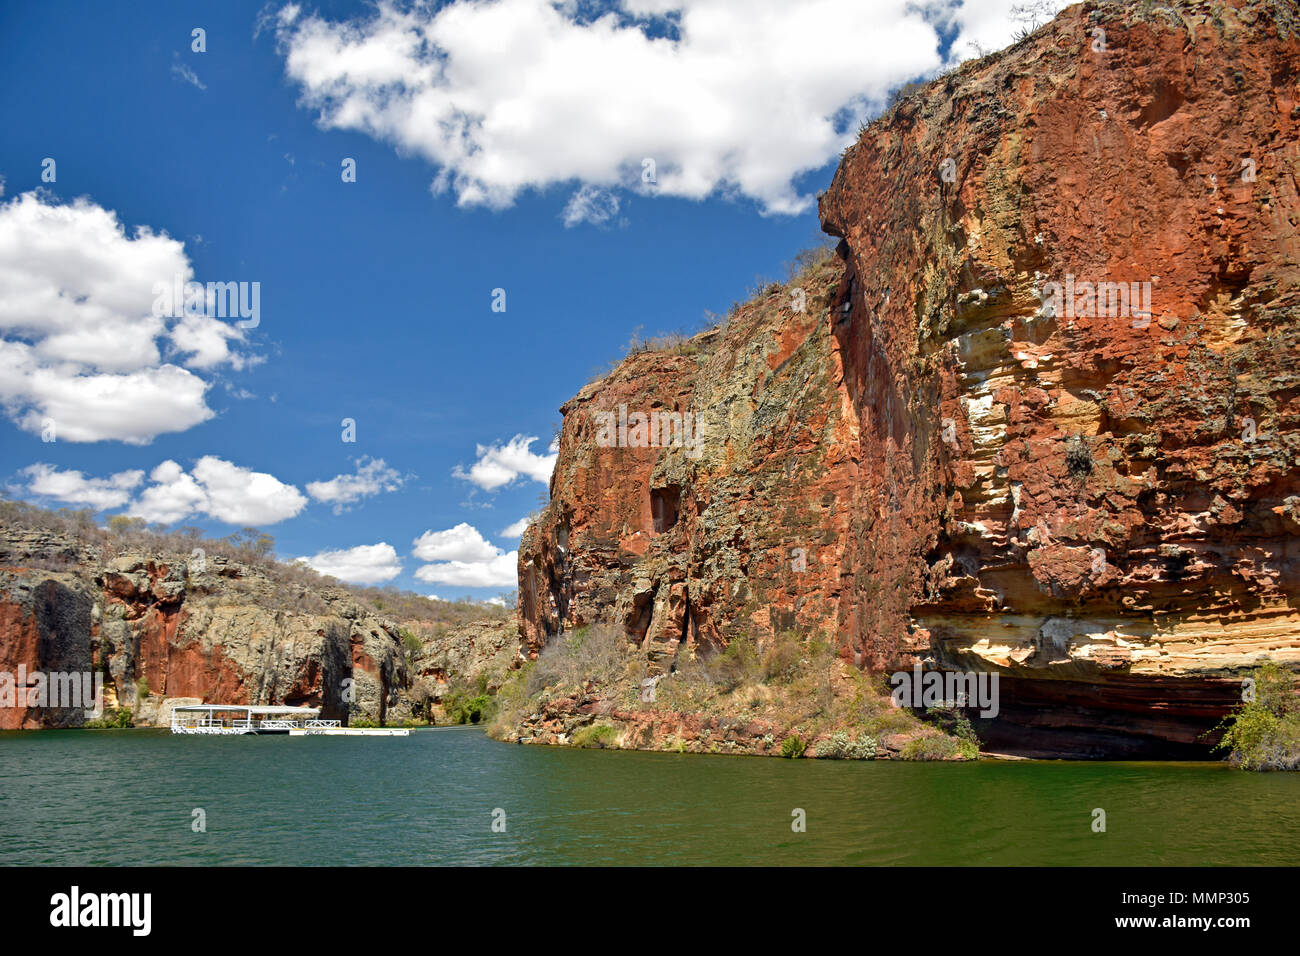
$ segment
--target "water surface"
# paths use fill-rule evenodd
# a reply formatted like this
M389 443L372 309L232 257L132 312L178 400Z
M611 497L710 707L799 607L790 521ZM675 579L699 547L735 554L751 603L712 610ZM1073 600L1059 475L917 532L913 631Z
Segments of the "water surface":
M435 864L1141 865L1294 864L1300 835L1300 774L1250 774L1207 763L982 762L971 764L847 762L583 750L501 744L472 727L419 730L407 738L196 737L151 730L0 732L0 865ZM1106 833L1092 832L1094 807L1106 811ZM806 833L792 832L793 810L806 811ZM198 807L206 812L206 833L191 829ZM497 809L504 811L505 833L492 830Z

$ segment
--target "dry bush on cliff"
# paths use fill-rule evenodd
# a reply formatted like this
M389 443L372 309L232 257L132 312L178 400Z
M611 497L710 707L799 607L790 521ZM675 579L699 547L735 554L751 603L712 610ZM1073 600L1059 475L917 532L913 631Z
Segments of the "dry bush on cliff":
M817 745L814 756L861 760L875 755L876 741L925 739L906 753L909 759L976 756L976 744L954 739L903 709L894 709L870 679L834 656L834 647L820 635L803 638L791 631L768 638L760 644L747 637L734 638L723 652L709 654L701 648L680 648L667 674L659 675L648 695L643 680L649 676L648 662L619 628L595 625L551 640L536 660L526 664L500 688L489 733L499 738L585 745L598 725L603 746L718 752L777 753L775 742L792 736ZM747 742L744 728L756 725L760 728ZM690 716L686 725L696 728L683 736L681 718Z
M629 356L648 353L668 353L680 355L693 355L711 352L720 339L709 334L722 330L749 303L783 291L783 284L761 275L755 277L746 291L747 302L733 301L725 316L706 310L700 325L693 334L683 330L666 332L647 337L642 336L642 326L636 327L622 353L607 365L593 368L586 384L590 384L607 378L621 366ZM828 264L834 256L835 240L819 238L811 245L799 251L786 263L787 283L794 282L807 274Z
M628 702L633 700L644 672L644 660L620 630L603 625L595 625L553 638L536 660L527 663L502 684L495 699L495 711L488 730L497 737L515 734L525 721L536 714L546 698L560 694L577 692L592 684L608 698L622 698Z
M899 103L923 89L927 84L923 81L912 81L894 89L890 94L886 106L886 110L891 109Z
M347 586L348 591L365 600L386 616L405 622L418 622L423 624L455 627L471 622L484 620L503 621L513 615L514 600L508 595L504 607L465 599L454 601L437 600L393 587L375 587Z
M43 509L18 501L0 499L0 527L22 530L56 532L66 534L83 544L103 544L107 533L96 525L93 512L64 508L56 510Z
M697 349L692 345L690 336L684 331L673 331L644 338L640 337L640 326L634 332L627 346L629 354L670 351L684 355L693 354Z
M792 282L798 279L806 273L828 264L834 255L835 245L834 241L827 240L818 242L797 252L786 265L787 281Z
M659 683L659 697L677 709L722 713L739 711L816 732L829 727L861 725L868 715L864 708L868 697L875 699L864 686L844 700L836 700L835 683L840 666L827 642L817 636L803 637L793 632L784 632L768 638L760 645L747 637L733 639L724 652L708 656L702 654L680 655L674 672ZM851 679L865 685L865 678L853 670ZM916 720L907 714L903 719L910 726L915 726ZM875 702L878 708L887 707L887 699Z
M592 625L552 640L539 656L529 675L528 684L530 696L548 687L566 688L583 685L589 682L604 686L612 685L626 677L633 657L633 648L626 635L617 629L603 625Z

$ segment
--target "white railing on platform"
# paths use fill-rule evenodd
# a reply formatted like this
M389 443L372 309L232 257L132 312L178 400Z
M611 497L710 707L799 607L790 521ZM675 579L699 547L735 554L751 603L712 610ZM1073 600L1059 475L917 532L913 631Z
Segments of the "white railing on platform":
M225 718L200 716L192 714L180 714L173 712L170 728L172 733L185 734L249 734L261 732L298 730L306 728L318 729L341 727L341 720L330 720L291 718Z

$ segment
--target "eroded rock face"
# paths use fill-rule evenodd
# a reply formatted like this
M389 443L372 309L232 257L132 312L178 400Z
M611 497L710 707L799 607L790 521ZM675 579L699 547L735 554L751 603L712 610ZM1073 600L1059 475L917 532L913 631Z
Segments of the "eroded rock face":
M337 587L300 588L289 595L258 568L213 556L197 562L180 555L126 554L101 563L98 554L57 533L0 528L0 672L96 672L104 677L105 707L131 706L136 724L167 724L170 704L179 700L240 704L282 704L321 707L324 718L399 723L426 710L412 695L415 662L436 658L453 680L464 679L460 667L485 666L508 640L506 625L475 624L442 632L416 652L405 646L401 628ZM0 707L0 729L82 725L86 716L81 709ZM42 569L41 564L66 564L66 570Z
M481 681L488 692L495 693L504 678L518 661L519 644L511 622L470 622L455 629L435 629L428 634L421 633L423 648L410 663L413 676L426 682L436 702L458 684L476 687Z
M654 669L669 670L679 652L722 647L738 633L803 630L835 635L841 595L838 567L850 523L856 425L842 395L831 312L843 265L832 258L805 275L800 286L775 286L733 315L725 328L694 338L677 350L637 354L566 404L550 505L525 534L520 553L520 610L526 650L534 656L559 631L598 621L619 625L646 650ZM681 416L685 437L674 442L673 417ZM637 430L651 414L658 428Z
M886 671L922 659L942 667L1002 673L1002 717L982 730L993 747L1045 753L1178 755L1204 753L1202 735L1239 697L1240 674L1266 657L1300 666L1300 203L1300 18L1293 3L1187 3L1141 9L1107 2L1076 5L1025 41L930 84L871 125L845 156L820 207L825 230L842 239L837 261L807 279L807 312L793 311L790 287L753 301L697 355L639 354L567 404L550 506L525 537L520 553L522 636L533 654L558 631L598 620L620 623L666 669L680 648L788 629L823 633L860 667ZM705 427L701 450L600 447L593 412L692 408ZM655 528L669 495L675 523Z
M0 672L9 674L16 685L19 673L34 676L38 673L84 673L91 669L90 641L75 637L90 634L94 599L89 589L75 575L55 572L36 577L28 577L7 569L0 569L0 633L6 636L0 643ZM84 718L83 712L66 708L29 706L30 695L17 693L17 686L10 688L14 698L0 706L0 730L22 729L42 726L61 727L80 725Z

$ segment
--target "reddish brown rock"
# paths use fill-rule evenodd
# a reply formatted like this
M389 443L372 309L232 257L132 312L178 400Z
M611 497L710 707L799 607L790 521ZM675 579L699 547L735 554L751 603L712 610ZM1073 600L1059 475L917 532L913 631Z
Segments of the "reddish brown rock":
M1300 200L1300 18L1291 2L1187 2L1153 6L1081 3L1016 45L931 83L874 122L846 154L820 206L824 229L843 240L836 261L806 276L807 312L792 309L793 287L771 289L683 351L635 355L567 404L550 504L520 547L520 607L525 648L533 655L558 632L596 621L619 624L665 670L682 650L724 645L735 633L818 632L858 666L887 671L923 658L938 666L1001 672L1004 712L990 736L1042 752L1141 755L1204 753L1201 737L1236 699L1239 677L1265 657L1300 666ZM693 410L703 427L702 449L602 447L594 415L624 406L640 411ZM1092 283L1102 297L1066 296Z
M736 633L803 630L834 634L841 587L837 571L851 516L843 503L850 498L855 466L847 453L837 453L852 437L847 408L840 400L829 308L842 268L833 258L804 275L801 286L775 286L731 316L725 328L696 337L674 351L635 354L607 379L588 387L564 407L565 420L550 505L525 535L520 558L520 609L526 649L533 655L558 631L596 621L616 623L644 649L658 669L668 669L681 649L720 648ZM693 445L636 446L631 433L608 448L600 439L601 415L674 414L691 415Z
M275 568L232 561L214 554L199 562L174 554L126 553L105 562L98 548L77 543L76 536L0 523L0 565L0 606L0 675L70 672L97 674L102 678L106 707L131 707L136 724L167 723L169 700L320 706L324 717L398 723L427 712L427 695L418 694L414 678L427 659L439 661L448 680L475 680L483 670L502 671L518 646L507 640L507 623L472 622L461 627L437 627L411 644L401 628L345 589L322 581L289 583L267 572ZM0 729L82 725L87 716L83 708L0 706Z
M88 632L91 624L91 598L84 586L72 575L54 572L33 580L25 568L7 567L0 570L0 653L0 673L8 685L0 695L0 729L31 729L45 726L58 727L78 725L84 718L84 709L40 706L37 675L89 672L91 665L89 643L67 638L68 634L84 628ZM47 703L57 702L47 696Z

